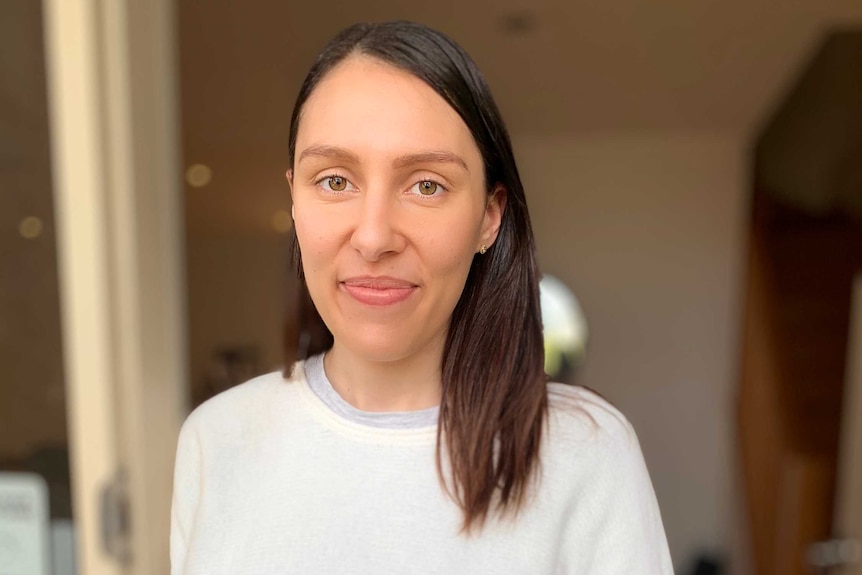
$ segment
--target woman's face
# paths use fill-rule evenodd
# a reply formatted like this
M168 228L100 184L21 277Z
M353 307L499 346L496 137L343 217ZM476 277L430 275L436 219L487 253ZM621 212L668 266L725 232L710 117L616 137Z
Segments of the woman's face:
M318 310L334 337L336 346L373 361L400 361L417 354L441 353L451 315L462 292L474 255L484 245L490 247L496 237L506 196L502 189L490 196L486 192L481 154L463 120L441 97L416 77L369 57L351 56L326 75L304 105L297 136L294 169L290 173L295 225L308 288Z

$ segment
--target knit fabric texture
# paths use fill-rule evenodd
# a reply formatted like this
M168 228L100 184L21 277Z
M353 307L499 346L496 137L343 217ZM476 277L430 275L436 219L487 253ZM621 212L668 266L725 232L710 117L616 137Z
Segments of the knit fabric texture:
M541 464L524 506L515 517L492 515L480 531L470 535L461 532L463 513L442 488L435 461L436 425L376 426L372 415L364 421L333 409L309 385L304 362L298 362L287 380L279 372L264 375L222 393L201 405L188 417L181 430L176 459L170 538L172 575L399 574L460 574L673 575L659 509L636 436L628 421L609 403L583 388L549 383L549 416L541 453Z

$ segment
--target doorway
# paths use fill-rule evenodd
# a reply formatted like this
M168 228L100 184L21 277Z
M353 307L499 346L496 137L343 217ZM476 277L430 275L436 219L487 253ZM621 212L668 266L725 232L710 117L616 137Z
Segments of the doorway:
M842 431L842 410L847 374L854 278L862 268L862 186L857 186L862 145L862 79L857 72L862 64L862 32L841 31L829 35L757 141L754 177L754 194L749 232L749 256L739 400L738 427L755 563L759 575L812 573L811 545L835 537L836 478L840 468L839 453Z

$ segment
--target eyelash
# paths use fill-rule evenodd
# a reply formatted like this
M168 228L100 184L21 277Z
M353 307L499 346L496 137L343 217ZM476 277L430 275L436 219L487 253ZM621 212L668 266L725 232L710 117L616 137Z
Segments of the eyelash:
M428 178L418 180L409 187L408 191L412 190L418 185L424 182L429 182L435 184L438 188L433 195L424 195L417 191L414 195L418 197L432 198L437 197L449 191L448 187L434 179ZM351 190L335 190L324 187L326 182L334 178L340 178L346 181L349 185L353 185L350 179L338 173L332 173L322 177L315 182L315 185L322 187L327 192L335 194L341 194Z

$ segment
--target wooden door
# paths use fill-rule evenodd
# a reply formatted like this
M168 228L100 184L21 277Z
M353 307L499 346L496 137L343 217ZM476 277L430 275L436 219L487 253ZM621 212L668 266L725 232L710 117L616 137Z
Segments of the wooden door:
M750 250L739 398L738 425L746 501L751 528L753 557L757 575L805 575L812 572L807 564L810 545L831 538L843 396L847 364L853 278L862 268L862 223L842 215L814 216L778 203L763 193L756 196L750 236Z

